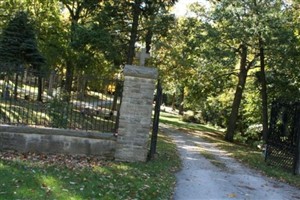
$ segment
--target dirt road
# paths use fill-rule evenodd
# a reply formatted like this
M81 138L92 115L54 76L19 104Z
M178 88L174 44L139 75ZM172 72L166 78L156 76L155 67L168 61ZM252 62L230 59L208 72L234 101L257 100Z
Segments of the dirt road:
M161 130L171 136L176 143L183 162L183 167L181 171L176 174L177 182L174 195L174 200L199 200L232 199L259 200L300 200L300 190L283 183L271 179L263 176L259 173L242 165L225 154L227 153L218 149L212 143L208 143L199 137L186 134L162 124L161 126ZM213 160L208 158L207 156L203 156L203 152L209 152L209 155L213 155Z

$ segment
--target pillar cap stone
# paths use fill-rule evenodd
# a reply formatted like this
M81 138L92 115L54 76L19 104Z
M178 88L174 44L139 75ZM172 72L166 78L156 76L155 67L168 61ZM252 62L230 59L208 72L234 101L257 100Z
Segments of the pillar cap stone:
M153 68L141 66L127 65L125 65L124 71L123 71L125 76L130 76L142 78L155 79L157 79L158 73L158 72L157 68Z

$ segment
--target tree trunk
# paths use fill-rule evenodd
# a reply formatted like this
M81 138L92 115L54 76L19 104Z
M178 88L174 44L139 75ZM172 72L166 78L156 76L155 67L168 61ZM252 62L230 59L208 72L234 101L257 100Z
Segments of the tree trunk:
M122 87L123 87L120 81L118 79L115 83L116 85L114 93L114 95L112 107L112 111L120 110L117 108L117 105L119 97L121 98L122 94Z
M244 45L242 45L241 48L241 52L240 57L241 55L240 66L240 70L238 76L238 82L232 106L231 111L230 117L228 121L227 129L225 137L225 140L228 141L232 142L233 140L234 134L236 127L236 121L237 123L239 109L242 98L243 91L246 83L247 73L248 73L247 64L247 47Z
M15 79L14 95L14 99L17 100L18 90L19 75L17 71Z
M83 74L79 74L77 78L77 96L78 100L82 101L84 99L86 91L87 80L84 74L82 75Z
M184 99L184 87L181 87L180 90L180 94L179 105L179 109L178 107L179 111L179 115L183 115L184 111L184 103L183 105Z
M176 98L175 91L172 96L172 111L175 111L176 108L175 107Z
M268 114L267 91L267 86L265 74L264 51L263 43L262 38L259 39L260 57L260 75L259 80L261 85L261 89L262 107L262 113L263 131L263 141L266 142L268 130Z
M43 80L41 76L39 74L38 79L38 90L37 101L38 101L42 102L42 98L43 84L42 80Z
M76 27L78 26L78 22L80 17L81 6L79 6L76 11L72 11L70 8L69 11L71 15L71 27L70 42L71 52L69 52L69 54L66 59L66 72L64 92L66 93L64 99L66 101L70 101L71 95L72 87L74 72L74 64L72 56L72 50L74 51L78 50L74 44L74 43L76 36Z
M134 56L135 56L135 44L137 39L137 35L139 22L139 17L141 13L140 4L141 4L140 0L135 0L135 2L133 6L133 20L132 25L130 38L128 51L127 56L127 64L132 65Z
M153 32L151 28L152 28L152 27L147 31L146 38L146 53L150 53L152 40L153 34Z
M49 84L47 94L52 97L53 95L53 87L55 80L55 72L53 71L52 70L49 78Z
M72 61L71 61L68 59L66 63L66 72L65 85L64 90L65 88L66 95L65 93L66 97L65 100L68 101L70 100L71 93L72 87L73 77L73 73L74 69Z

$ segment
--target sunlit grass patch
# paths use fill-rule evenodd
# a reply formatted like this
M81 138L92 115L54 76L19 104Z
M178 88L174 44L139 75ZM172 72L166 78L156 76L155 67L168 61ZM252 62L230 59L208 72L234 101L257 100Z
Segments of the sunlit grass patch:
M59 200L72 199L80 200L91 199L141 199L145 200L160 199L171 199L173 190L175 183L175 178L174 173L180 168L180 160L176 148L171 139L164 135L159 134L157 149L158 153L154 160L144 163L131 163L103 161L96 165L91 165L87 167L76 168L68 167L52 162L47 163L42 160L31 161L23 159L2 159L0 156L0 199L14 199L51 200L55 199Z
M175 114L165 112L161 112L160 117L160 122L172 125L178 128L183 129L192 129L198 131L207 131L211 133L218 134L222 133L222 131L214 127L207 125L192 123L182 121L180 116L179 116Z

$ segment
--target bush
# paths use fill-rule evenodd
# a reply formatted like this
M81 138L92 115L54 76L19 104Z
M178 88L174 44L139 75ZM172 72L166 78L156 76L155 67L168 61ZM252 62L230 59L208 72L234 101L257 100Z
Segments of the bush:
M196 112L196 115L194 112L190 111L187 112L186 111L182 117L182 121L190 123L205 123L205 121L203 119L201 112Z
M57 128L67 128L68 124L68 103L59 99L59 98L56 97L50 101L48 105L48 107L49 115L51 119L51 123L52 127Z
M190 123L199 123L199 119L198 121L194 115L184 114L182 117L182 121Z
M251 124L243 134L239 133L236 134L234 140L235 138L235 141L241 142L241 143L250 145L255 146L256 146L261 143L262 129L263 129L262 124L253 124L252 126Z

